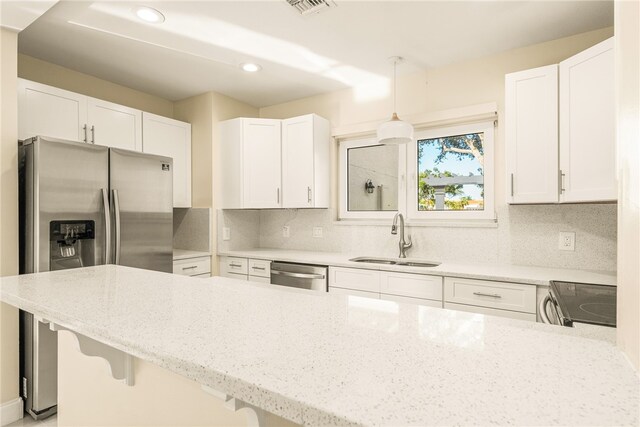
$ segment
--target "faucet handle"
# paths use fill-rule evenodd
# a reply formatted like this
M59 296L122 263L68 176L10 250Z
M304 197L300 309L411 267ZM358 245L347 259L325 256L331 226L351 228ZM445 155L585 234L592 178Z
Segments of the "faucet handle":
M407 238L404 247L408 249L408 248L412 247L412 242L410 233L409 235L408 233Z

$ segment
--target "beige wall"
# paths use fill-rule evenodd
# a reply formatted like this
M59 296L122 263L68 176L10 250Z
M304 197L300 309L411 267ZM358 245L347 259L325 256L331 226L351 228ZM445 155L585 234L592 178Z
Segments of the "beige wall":
M204 94L176 102L174 108L175 119L186 121L192 123L192 198L194 207L211 207L215 209L213 173L214 158L213 147L217 133L217 124L222 121L238 117L258 117L258 109L234 99L215 92L209 92ZM212 274L217 274L218 265L216 261L217 235L216 227L211 228L212 256ZM212 210L212 224L217 224L216 211Z
M203 391L199 384L150 363L136 359L134 363L135 386L130 387L112 378L107 363L101 358L84 356L78 350L76 338L68 331L58 333L59 385L58 408L58 426L75 426L137 426L247 426L247 419L244 410L234 412L226 408L221 400ZM269 413L265 420L267 425L291 427L297 425Z
M17 55L17 34L0 28L0 275L13 275L18 273L17 202ZM0 404L18 398L18 379L19 375L18 354L18 317L16 308L0 303Z
M165 99L123 86L38 59L26 55L18 54L18 73L19 77L93 97L116 103L171 118L173 117L173 102Z
M617 332L618 344L627 355L636 369L640 371L640 263L640 184L640 4L636 1L615 1L617 104L618 135L617 133L619 174L618 231L618 328Z

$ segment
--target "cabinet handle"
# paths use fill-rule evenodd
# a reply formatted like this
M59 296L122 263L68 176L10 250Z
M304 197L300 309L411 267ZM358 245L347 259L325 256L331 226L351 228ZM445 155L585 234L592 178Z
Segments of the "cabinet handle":
M488 297L495 298L499 299L503 297L502 296L498 294L490 294L479 292L475 292L472 294L479 296L483 296Z
M308 187L308 203L311 203L311 189L312 188Z
M253 266L252 269L257 270L259 270L264 271L265 269L266 268L262 267Z
M242 267L242 265L238 264L237 264L232 263L228 265L231 267Z
M277 204L281 203L280 202L280 188L277 188Z
M95 144L95 128L92 124L91 129L91 143L94 144Z
M182 267L182 270L188 270L197 268L197 266L190 266L186 267Z
M565 175L562 170L559 170L559 190L561 194L565 192L564 183L565 179Z
M87 130L87 126L86 124L83 126L84 136L83 142L87 143L88 141Z
M515 196L514 195L514 175L512 172L510 175L510 189L511 197Z

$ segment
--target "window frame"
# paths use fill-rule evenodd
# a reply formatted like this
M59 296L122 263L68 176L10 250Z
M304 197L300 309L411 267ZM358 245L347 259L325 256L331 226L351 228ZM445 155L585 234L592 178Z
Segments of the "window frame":
M424 220L495 220L495 173L494 164L495 130L493 121L484 122L464 124L460 125L434 128L418 131L414 136L414 140L407 146L406 171L409 181L409 185L407 185L405 199L408 219ZM418 188L418 172L417 145L418 141L426 139L444 138L448 136L470 134L473 133L484 133L483 141L484 161L483 169L484 183L484 209L480 211L453 210L449 211L419 211L417 198Z
M339 220L351 220L392 219L397 211L348 211L348 150L354 148L374 146L379 146L374 135L370 137L338 141L339 149ZM404 207L406 203L406 160L407 158L405 146L399 146L398 157L398 210L404 212Z

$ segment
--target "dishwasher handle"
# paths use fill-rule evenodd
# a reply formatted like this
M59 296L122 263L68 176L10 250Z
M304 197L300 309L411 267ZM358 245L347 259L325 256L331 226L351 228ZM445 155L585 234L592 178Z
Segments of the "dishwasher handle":
M298 273L276 270L271 269L271 274L280 275L290 277L306 279L325 279L325 275L321 274L314 274Z

